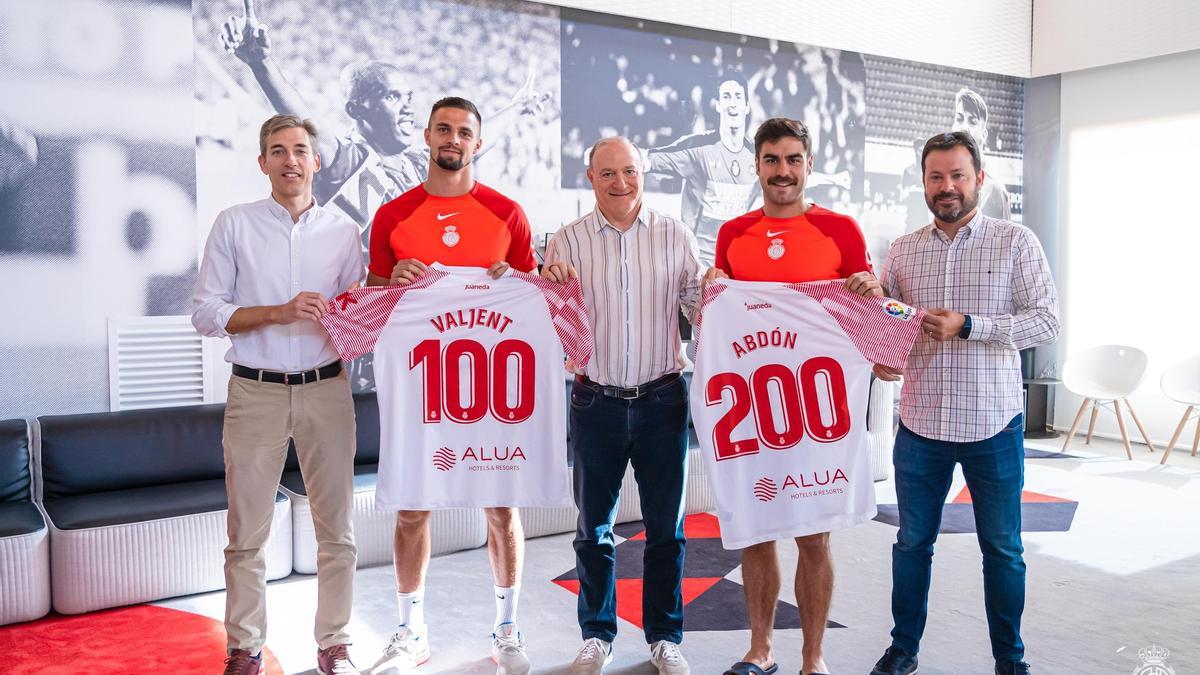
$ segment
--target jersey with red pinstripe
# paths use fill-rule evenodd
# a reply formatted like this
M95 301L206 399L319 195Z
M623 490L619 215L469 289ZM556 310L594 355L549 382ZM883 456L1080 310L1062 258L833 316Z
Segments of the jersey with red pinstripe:
M499 261L507 262L518 271L531 272L536 266L531 241L530 226L524 212L517 203L477 181L468 193L452 197L430 195L421 184L380 207L375 216L370 235L370 271L380 277L389 279L397 260L414 258L428 265L436 262L452 266L488 267Z
M723 544L732 550L767 541L840 529L871 519L876 513L870 457L865 422L872 363L902 368L920 329L921 312L891 299L862 297L844 290L840 280L793 284L718 280L707 285L698 329L696 365L691 387L691 411L716 499Z
M721 227L716 244L715 265L734 279L753 281L803 282L843 278L862 271L870 271L871 267L863 234L852 218L813 205L803 215L784 219L767 217L761 208L729 221Z
M390 510L526 506L558 507L572 504L566 454L564 352L575 362L586 364L592 353L592 337L578 281L560 284L514 270L494 280L482 268L434 266L412 285L362 288L344 293L330 302L322 321L342 359L353 359L373 349L380 420L380 457L376 504Z

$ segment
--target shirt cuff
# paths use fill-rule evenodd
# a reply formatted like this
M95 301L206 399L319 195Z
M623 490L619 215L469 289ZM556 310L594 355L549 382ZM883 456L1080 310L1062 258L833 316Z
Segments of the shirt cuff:
M240 307L232 304L227 304L218 308L216 312L216 323L217 335L220 337L229 337L232 335L227 331L227 326L232 316Z
M972 327L969 336L965 339L972 341L986 342L990 340L995 330L995 320L991 318L977 315L971 315Z

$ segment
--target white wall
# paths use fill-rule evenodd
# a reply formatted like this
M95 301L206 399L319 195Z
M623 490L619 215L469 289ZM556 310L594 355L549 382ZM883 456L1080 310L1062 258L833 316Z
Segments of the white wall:
M1060 290L1062 294L1064 332L1059 351L1062 359L1089 345L1122 342L1148 351L1150 366L1146 379L1131 400L1155 443L1168 441L1184 408L1162 396L1157 383L1165 366L1200 351L1200 313L1195 308L1196 267L1200 253L1200 217L1194 208L1200 149L1200 53L1196 51L1061 75L1061 202ZM1082 399L1060 388L1056 397L1055 425L1068 428ZM1102 415L1098 430L1106 435L1119 434L1113 415Z
M759 0L561 0L549 4L754 36L758 36L961 68L1025 77L1030 74L1033 0L973 0L969 4L958 0L853 0L838 2L823 0L793 0L786 2Z
M1200 3L1195 0L1141 0L1137 3L1126 0L1037 0L1033 5L1033 30L1032 75L1037 76L1119 63L1191 50L1200 49Z

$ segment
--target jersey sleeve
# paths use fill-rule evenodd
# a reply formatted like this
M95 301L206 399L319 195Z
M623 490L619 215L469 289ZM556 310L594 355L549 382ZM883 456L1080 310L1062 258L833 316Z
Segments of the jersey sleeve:
M527 273L533 271L537 265L532 246L531 237L531 228L523 209L518 205L514 204L514 208L509 216L507 223L510 232L511 242L505 260L516 270Z
M391 244L391 235L396 224L396 220L387 204L376 211L371 227L369 243L369 272L385 279L390 279L397 260Z
M761 218L761 214L751 212L729 221L722 225L719 231L715 248L714 266L722 270L732 279L737 279L729 258L729 249L733 241L740 236L756 222Z
M444 277L446 273L431 269L411 284L404 286L376 286L360 288L342 293L328 303L326 312L319 321L326 329L335 348L343 360L351 360L374 350L375 343L396 306L401 300L405 293L427 287Z
M919 333L923 311L888 298L864 297L845 290L841 279L785 285L789 288L804 294L817 301L836 322L866 360L878 364L899 369L903 368Z
M547 280L537 275L516 272L512 275L537 287L545 300L550 318L565 353L574 366L581 369L590 361L594 347L593 338L583 298L579 279L573 279L564 284Z

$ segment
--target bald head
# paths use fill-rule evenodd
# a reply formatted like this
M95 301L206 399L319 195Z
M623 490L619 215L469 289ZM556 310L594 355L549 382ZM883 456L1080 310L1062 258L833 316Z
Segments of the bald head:
M588 164L587 175L592 185L599 209L610 222L623 224L635 218L641 207L643 168L642 156L638 148L627 138L620 136L611 136L599 140L588 153Z
M639 149L625 136L616 135L602 138L595 143L588 151L587 160L588 168L593 165L594 158L598 151L607 146L624 146L629 149L633 153L635 157L640 155Z

